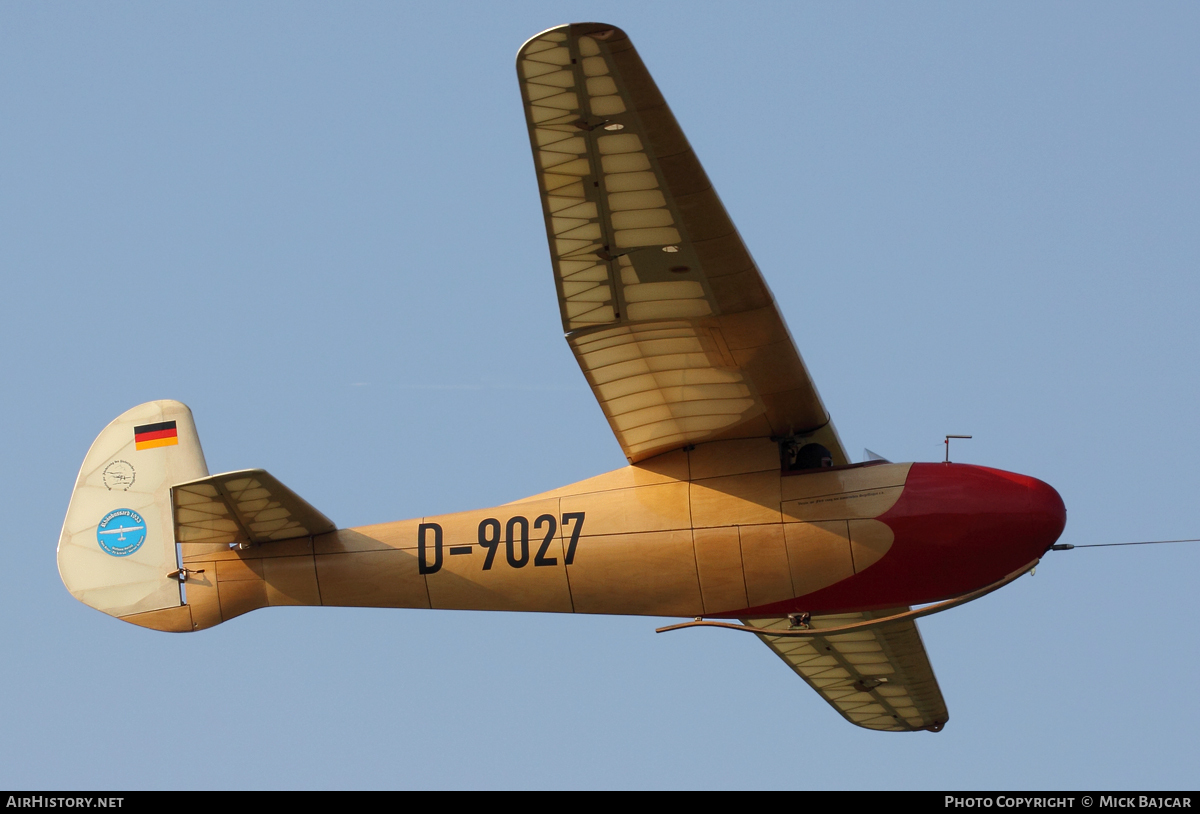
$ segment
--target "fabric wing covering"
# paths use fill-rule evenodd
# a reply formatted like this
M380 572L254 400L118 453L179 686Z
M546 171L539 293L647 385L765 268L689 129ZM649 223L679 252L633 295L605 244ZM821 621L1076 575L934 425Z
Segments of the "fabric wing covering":
M325 516L264 470L255 469L227 473L172 486L176 541L180 543L247 545L311 536L336 530L336 526Z
M908 620L852 632L827 636L797 637L772 636L766 631L790 629L788 618L742 620L744 624L765 630L759 637L848 721L864 728L882 731L940 731L948 719L948 712L914 620ZM812 617L811 624L816 629L838 627L893 615L908 609L895 609Z
M830 448L836 465L848 462L825 409L765 283L665 101L624 31L603 24L578 24L551 29L529 40L518 53L517 66L534 156L564 328L568 340L628 459L633 463L692 443L729 438L806 435Z

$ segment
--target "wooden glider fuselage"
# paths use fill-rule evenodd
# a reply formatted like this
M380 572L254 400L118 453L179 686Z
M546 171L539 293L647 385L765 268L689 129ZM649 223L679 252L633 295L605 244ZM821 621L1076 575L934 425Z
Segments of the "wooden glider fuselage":
M1036 479L982 467L949 463L875 463L800 471L782 471L777 444L766 438L700 444L523 500L491 508L348 529L241 550L223 544L181 543L183 564L194 573L187 581L185 607L125 617L129 621L164 629L196 630L269 605L319 605L559 612L729 618L775 617L794 612L821 614L926 603L976 590L1039 557L1057 539L1066 520L1063 504L1055 490Z

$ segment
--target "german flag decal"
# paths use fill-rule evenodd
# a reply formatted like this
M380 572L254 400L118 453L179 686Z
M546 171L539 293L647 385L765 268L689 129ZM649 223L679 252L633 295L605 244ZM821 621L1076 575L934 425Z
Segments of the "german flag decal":
M138 426L134 426L134 434L137 451L175 445L178 444L176 421L168 421L159 423Z

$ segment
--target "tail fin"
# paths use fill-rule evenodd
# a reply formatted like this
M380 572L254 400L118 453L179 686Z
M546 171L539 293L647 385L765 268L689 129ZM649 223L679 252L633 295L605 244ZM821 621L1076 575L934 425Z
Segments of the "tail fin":
M100 433L86 456L74 488L58 547L58 572L69 591L79 600L110 615L160 629L191 630L178 579L171 574L178 569L171 500L171 485L206 477L208 472L189 407L173 400L148 402L123 413ZM141 619L128 617L157 612Z

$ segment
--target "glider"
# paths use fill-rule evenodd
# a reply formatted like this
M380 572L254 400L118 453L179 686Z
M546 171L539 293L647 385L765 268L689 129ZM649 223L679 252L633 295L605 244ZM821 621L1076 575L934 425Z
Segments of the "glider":
M1057 491L1035 478L978 466L949 463L851 463L771 294L669 108L625 32L610 25L587 23L558 27L534 36L518 51L517 69L566 339L629 462L620 469L499 507L343 529L261 468L210 476L189 408L175 400L144 403L119 416L95 439L78 476L57 550L60 575L73 596L92 607L145 628L182 632L208 628L257 608L284 604L522 611L667 616L752 632L850 723L879 731L941 730L949 716L915 622L916 617L975 598L1029 571L1060 536L1067 516Z

